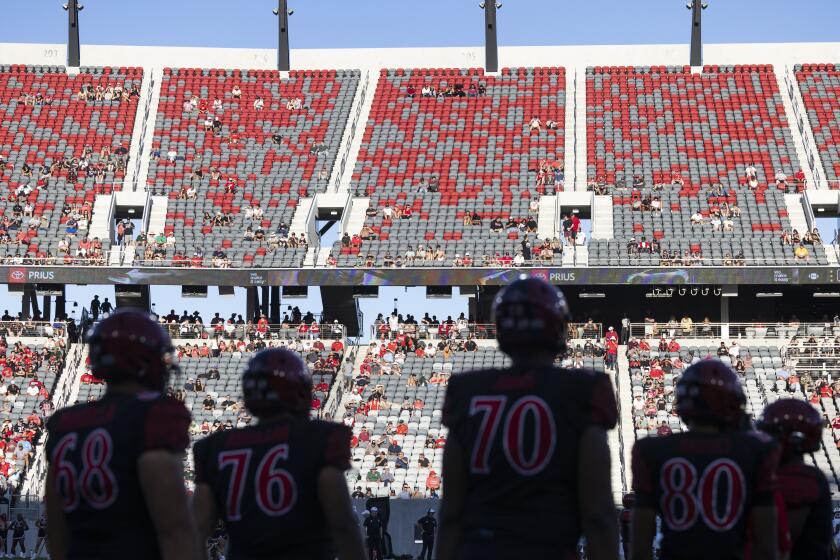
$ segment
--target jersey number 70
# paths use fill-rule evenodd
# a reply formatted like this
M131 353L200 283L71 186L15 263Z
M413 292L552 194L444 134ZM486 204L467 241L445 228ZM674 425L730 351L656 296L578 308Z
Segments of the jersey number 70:
M502 427L503 452L510 467L522 476L533 476L539 474L550 463L556 444L556 427L549 406L542 398L532 395L523 396L517 400L506 410L507 396L501 395L474 396L470 402L470 415L482 414L481 422L470 460L470 472L478 474L486 474L490 472L490 455L497 431ZM529 424L534 436L531 450L526 449L525 440L525 431Z

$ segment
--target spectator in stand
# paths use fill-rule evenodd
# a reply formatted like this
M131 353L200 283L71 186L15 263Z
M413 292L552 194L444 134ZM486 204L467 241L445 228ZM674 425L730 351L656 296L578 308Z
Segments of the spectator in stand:
M788 188L787 177L783 171L780 169L776 171L774 179L777 189L787 192Z

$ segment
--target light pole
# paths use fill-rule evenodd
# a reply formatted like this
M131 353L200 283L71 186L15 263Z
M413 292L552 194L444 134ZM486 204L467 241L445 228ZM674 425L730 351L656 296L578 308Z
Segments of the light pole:
M62 6L64 10L68 12L68 36L67 63L68 67L80 67L79 23L79 12L83 10L84 6L79 3L78 0L70 0Z
M686 8L692 11L692 26L690 56L690 64L693 68L702 66L702 38L701 33L702 15L702 11L708 8L708 4L700 0L691 0L686 4Z
M288 0L278 0L278 8L271 11L278 17L278 70L286 72L290 71L290 53L288 27L288 17L292 15L295 11L288 9Z
M498 42L497 38L496 11L502 7L502 3L494 0L480 2L479 7L484 10L485 16L485 70L488 72L498 72Z

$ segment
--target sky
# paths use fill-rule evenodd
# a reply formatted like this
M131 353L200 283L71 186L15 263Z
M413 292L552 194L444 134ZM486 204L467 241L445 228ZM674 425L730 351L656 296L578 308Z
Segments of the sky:
M484 42L483 15L477 0L287 0L295 12L289 23L291 48L350 48L478 46ZM277 0L82 0L85 7L80 16L81 44L263 48L277 48L277 18L270 13ZM614 0L504 0L497 17L500 46L599 44L656 44L689 42L690 15L683 0L637 0L633 2ZM840 0L808 0L804 3L787 0L708 0L709 7L704 13L704 43L840 41ZM62 0L3 1L3 23L0 42L61 43L67 40L66 12L61 9ZM456 295L452 300L425 300L423 289L383 288L379 300L360 300L367 324L380 312L389 312L397 296L401 312L421 316L425 311L442 316L467 311L467 299ZM152 296L159 310L199 310L208 321L214 311L244 313L245 296L240 289L233 298L220 298L212 287L208 299L180 298L180 287L153 287ZM94 294L113 299L113 287L102 286L69 287L68 298L86 307ZM284 302L307 310L322 311L319 290L310 288L310 298ZM0 286L0 309L20 310L20 299Z
M296 48L476 46L484 43L483 15L477 0L287 0L295 12L289 23L291 47ZM276 0L82 0L85 9L80 16L81 43L93 44L268 48L276 48L277 20L270 10L278 5ZM690 14L685 5L687 0L583 0L503 0L497 23L500 45L653 44L688 42L690 30ZM840 41L840 2L836 0L707 0L709 7L704 13L704 39L706 43ZM3 1L3 22L0 38L1 42L62 43L66 41L66 14L61 8L62 0Z

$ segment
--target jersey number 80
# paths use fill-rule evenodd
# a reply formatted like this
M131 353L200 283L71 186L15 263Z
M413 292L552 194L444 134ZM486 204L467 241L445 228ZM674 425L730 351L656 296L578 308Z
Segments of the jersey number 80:
M695 466L685 458L676 457L667 461L662 467L660 473L660 484L662 489L661 508L663 519L669 528L674 531L685 531L694 526L698 519L702 520L709 529L718 532L730 530L740 519L744 506L746 490L745 478L739 465L730 459L717 459L707 466L699 477Z

